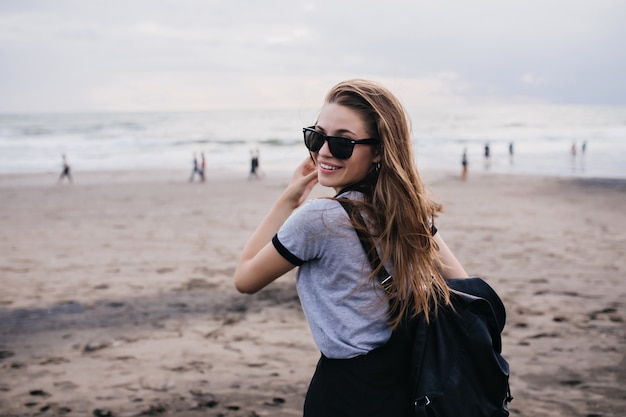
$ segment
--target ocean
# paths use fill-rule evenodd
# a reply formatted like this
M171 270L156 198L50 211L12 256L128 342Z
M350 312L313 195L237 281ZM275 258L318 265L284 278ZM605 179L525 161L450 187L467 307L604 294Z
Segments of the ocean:
M0 114L0 174L60 172L64 153L76 177L80 171L116 170L191 169L194 154L199 158L203 152L207 162L207 173L224 171L248 173L251 152L259 150L261 171L290 171L308 155L302 140L301 128L312 124L317 113L316 109L296 110L242 110L194 112L48 114ZM430 170L460 172L462 152L467 149L470 176L472 171L575 177L626 178L626 107L538 105L496 105L487 106L409 107L417 163L421 172ZM485 165L484 152L487 143L490 149L490 164ZM571 155L572 145L576 148L576 156ZM513 155L508 154L512 143ZM584 142L587 151L581 151Z

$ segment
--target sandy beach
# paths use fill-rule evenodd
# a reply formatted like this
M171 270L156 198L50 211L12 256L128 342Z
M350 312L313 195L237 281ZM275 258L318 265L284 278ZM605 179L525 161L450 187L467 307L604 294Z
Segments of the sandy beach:
M269 173L261 180L248 180L244 174L210 173L205 183L187 183L188 171L75 173L75 183L57 184L57 174L0 175L0 416L274 416L300 416L304 395L319 356L298 303L293 273L284 277L253 297L236 293L231 279L242 245L288 182L289 174ZM440 232L470 274L482 277L499 292L507 309L507 324L503 335L504 355L511 364L512 416L623 417L626 413L626 181L614 180L569 179L472 173L466 183L448 172L425 172L424 177L433 194L447 209L436 221ZM318 188L314 196L333 195L331 190Z

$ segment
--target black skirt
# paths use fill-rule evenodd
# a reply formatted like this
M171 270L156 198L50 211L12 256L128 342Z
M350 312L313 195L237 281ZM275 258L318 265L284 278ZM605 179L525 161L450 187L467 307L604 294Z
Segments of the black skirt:
M304 417L408 417L412 409L409 392L409 352L410 346L403 332L395 332L388 343L364 355L349 359L330 359L322 355L318 363L307 393L304 406Z

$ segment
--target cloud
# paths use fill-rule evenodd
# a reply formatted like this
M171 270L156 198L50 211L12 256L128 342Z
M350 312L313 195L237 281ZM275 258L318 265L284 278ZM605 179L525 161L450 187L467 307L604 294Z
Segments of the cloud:
M105 85L89 90L89 107L112 111L118 109L134 111L151 110L186 110L260 108L276 108L317 109L322 103L326 93L336 82L355 77L350 75L310 77L294 75L270 75L258 76L191 74L153 73L149 75L139 75L125 74ZM397 94L407 106L416 105L432 105L459 104L464 102L463 94L468 87L453 72L444 72L429 78L408 78L386 77L364 74L356 77L371 79L381 83Z
M304 106L319 102L326 89L339 80L356 77L371 78L395 85L408 102L453 103L526 97L541 100L576 103L626 104L626 55L621 44L626 35L626 2L615 0L580 1L574 0L480 1L445 0L334 1L269 0L265 2L230 2L214 0L185 0L81 2L59 0L52 3L28 1L0 3L0 111L45 111L134 109Z
M540 85L544 84L544 78L536 75L532 73L526 73L521 76L521 80L524 84L533 85Z

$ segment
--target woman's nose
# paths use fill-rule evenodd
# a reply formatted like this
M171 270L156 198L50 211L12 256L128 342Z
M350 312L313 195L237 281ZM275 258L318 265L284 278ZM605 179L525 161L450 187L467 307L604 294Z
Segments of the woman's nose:
M329 147L328 140L325 140L321 148L319 149L318 154L320 154L323 156L328 157L332 157L332 153L330 151Z

